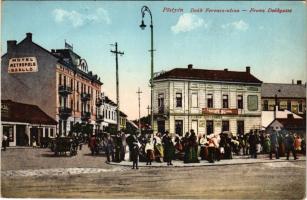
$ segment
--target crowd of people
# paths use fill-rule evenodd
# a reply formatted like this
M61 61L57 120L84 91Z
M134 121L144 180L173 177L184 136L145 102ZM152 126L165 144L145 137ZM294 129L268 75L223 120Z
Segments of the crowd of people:
M153 161L160 162L164 162L168 165L173 165L172 160L181 160L185 163L197 163L203 160L213 163L222 159L232 159L234 155L248 155L252 158L257 158L257 154L268 154L271 160L274 154L276 159L282 156L286 156L288 160L291 152L295 160L297 157L297 152L305 154L305 140L298 135L290 132L280 132L274 131L270 134L254 130L248 133L234 136L229 132L225 132L218 134L212 134L200 136L195 134L194 130L191 130L183 136L176 135L174 136L167 131L164 133L156 133L150 132L139 134L136 133L128 135L119 130L116 135L111 135L107 132L100 138L94 135L89 138L88 144L92 154L98 153L100 148L104 151L107 157L107 162L120 162L125 160L126 145L129 150L129 155L126 159L132 161L133 164L132 169L138 169L138 162L146 162L146 165L151 165Z

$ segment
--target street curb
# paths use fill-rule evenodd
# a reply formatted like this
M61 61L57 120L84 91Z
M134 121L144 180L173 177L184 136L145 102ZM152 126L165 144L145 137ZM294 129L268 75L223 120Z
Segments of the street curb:
M193 164L186 164L178 166L178 165L167 166L165 162L165 165L151 166L153 165L140 165L137 167L142 168L174 168L193 167L207 167L218 166L237 165L241 165L260 164L268 163L283 162L299 162L303 161L306 162L306 161L305 157L304 159L296 160L272 160L256 162L251 162L233 163L219 163L220 161L219 162L211 163L205 163L197 165ZM111 162L109 163L107 163L107 164L115 166L130 167L132 166L132 162L128 164L123 164Z

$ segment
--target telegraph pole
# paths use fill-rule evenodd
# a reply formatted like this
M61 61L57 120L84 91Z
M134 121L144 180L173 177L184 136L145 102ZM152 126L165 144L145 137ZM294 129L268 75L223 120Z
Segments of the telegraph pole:
M139 132L141 135L141 123L140 110L140 94L143 92L139 90L141 89L139 87L138 90L136 93L138 93L138 97L139 107Z
M117 131L121 130L120 129L120 112L119 95L119 86L118 69L118 54L120 55L124 55L124 52L122 52L118 51L118 46L116 41L115 44L115 50L111 50L111 53L114 53L116 58L116 92L117 108Z
M149 104L146 109L147 109L148 113L148 118L149 116L149 112L150 108Z

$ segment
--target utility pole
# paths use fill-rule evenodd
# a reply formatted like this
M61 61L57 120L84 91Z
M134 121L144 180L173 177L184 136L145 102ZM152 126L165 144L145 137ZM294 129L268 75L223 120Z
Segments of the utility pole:
M140 110L140 95L142 92L142 90L141 92L139 87L137 92L136 92L138 95L139 109L139 132L141 135L141 123Z
M116 41L115 43L115 50L111 50L111 53L114 53L116 58L116 92L117 108L117 131L120 131L120 112L119 95L119 86L118 69L118 54L123 55L124 55L124 52L122 52L118 51L118 46Z
M149 116L149 112L150 108L149 104L146 109L147 109L148 113L148 118Z

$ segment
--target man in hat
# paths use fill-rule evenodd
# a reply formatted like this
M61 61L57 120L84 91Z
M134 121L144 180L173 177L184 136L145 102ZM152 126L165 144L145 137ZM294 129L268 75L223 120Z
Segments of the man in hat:
M139 152L139 143L136 135L135 133L131 135L131 138L129 135L129 139L127 138L129 141L127 141L128 145L129 145L129 149L131 153L130 152L131 158L131 159L133 163L132 169L138 169Z
M115 149L115 162L121 162L121 154L122 142L121 133L122 132L118 131L114 139Z
M290 150L292 153L295 161L297 158L294 146L294 139L293 132L292 134L291 132L287 134L285 139L285 143L287 156L287 160L289 160Z

